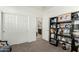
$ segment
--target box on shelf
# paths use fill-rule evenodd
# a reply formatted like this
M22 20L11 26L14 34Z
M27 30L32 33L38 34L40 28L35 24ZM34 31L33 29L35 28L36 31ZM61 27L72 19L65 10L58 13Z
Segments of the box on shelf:
M67 43L66 44L66 50L71 50L71 45Z
M52 33L56 33L55 29L50 29L51 34Z
M51 38L51 42L54 44L56 44L56 40L52 39Z
M55 25L51 25L51 28L56 28L56 26Z
M71 43L71 38L65 38L66 42Z
M79 44L79 38L75 38L75 45L78 46Z
M79 12L76 12L72 14L72 19L77 20L79 19Z
M71 28L71 23L63 23L59 25L59 27L64 28Z
M4 46L0 41L0 48Z
M56 22L58 20L55 18L51 18L51 23Z
M70 30L68 29L64 29L63 34L69 34L70 32Z
M71 20L71 13L66 13L68 14L65 14L58 16L58 22L69 21Z
M54 34L51 34L51 38L54 38Z

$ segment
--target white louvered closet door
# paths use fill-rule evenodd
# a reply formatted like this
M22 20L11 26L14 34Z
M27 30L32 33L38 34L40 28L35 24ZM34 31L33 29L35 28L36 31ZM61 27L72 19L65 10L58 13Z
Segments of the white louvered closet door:
M28 41L28 16L21 15L9 14L5 14L4 12L3 17L3 39L5 40L9 40L7 41L11 44L17 44L22 43Z
M29 38L30 42L33 41L37 40L36 39L36 17L34 16L29 16Z
M21 16L23 15L18 15L17 18L17 33L16 31L17 35L17 39L18 39L17 43L21 43L28 42L29 38L28 40L28 32L29 34L28 29L28 24L29 26L28 20L28 16L23 16L25 15Z

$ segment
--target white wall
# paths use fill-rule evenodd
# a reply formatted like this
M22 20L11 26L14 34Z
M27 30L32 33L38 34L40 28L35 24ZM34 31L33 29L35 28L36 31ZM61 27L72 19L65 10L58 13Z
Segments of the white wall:
M49 39L49 19L46 15L46 18L44 15L43 19L42 28L43 29L42 32L42 37L43 39L48 41Z
M49 18L52 17L57 16L62 14L67 13L78 11L79 11L79 6L68 6L70 7L66 6L57 6L51 7L53 6L49 7L46 7L46 10L44 10L43 19L43 39L47 40L48 42L49 38L49 30L48 32L49 28Z
M21 38L18 39L18 38L14 40L9 39L10 44L17 44L27 42L31 42L36 40L36 19L34 18L39 17L43 16L41 15L42 11L41 13L41 8L35 7L0 7L0 11L4 12L2 13L11 14L20 15L24 15L29 16L28 27L28 31L29 29L28 34L28 35L26 39L21 37ZM1 39L1 35L0 36ZM14 38L16 38L15 36ZM0 22L0 24L1 24L1 23ZM0 25L0 27L1 27L1 26ZM1 31L1 28L0 30ZM11 43L11 41L12 41L12 42ZM1 32L0 33L1 34Z
M51 7L53 6L49 7L45 7L45 10L43 7L43 9L40 7L31 7L33 6L29 7L30 6L26 7L23 6L19 7L21 6L17 7L2 7L4 6L0 7L0 11L4 12L5 13L11 13L25 15L32 16L36 17L34 16L39 17L43 17L43 25L42 23L43 27L42 25L43 33L43 37L42 35L43 39L44 39L48 41L49 39L49 18L52 17L60 15L66 13L70 12L79 11L79 7L77 6L72 7L72 6L69 7L65 6L61 6L59 7L55 6ZM30 38L32 40L36 40L34 38L32 39L33 36L31 34ZM31 25L29 25L30 27L33 23L33 21ZM32 32L29 33L30 35ZM32 20L31 18L30 22ZM31 28L30 30L32 30ZM35 33L33 33L33 34L34 34ZM31 36L32 36L32 37L31 38Z
M79 11L79 6L53 6L52 8L52 5L49 9L48 6L46 10L44 10L44 16L52 17L60 15L66 13L74 12L75 11Z
M13 7L9 6L0 6L0 11L2 11L8 13L10 13L21 14L25 15L38 16L42 16L41 13L42 13L41 10L42 12L41 8L29 6L24 6L26 7L22 6L11 6Z
M1 39L1 11L0 13L0 41Z

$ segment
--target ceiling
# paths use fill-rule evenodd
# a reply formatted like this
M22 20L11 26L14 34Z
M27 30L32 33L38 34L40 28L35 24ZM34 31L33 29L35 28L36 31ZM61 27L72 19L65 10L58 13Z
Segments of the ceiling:
M54 6L32 6L35 7L37 9L46 10L51 8L52 7Z

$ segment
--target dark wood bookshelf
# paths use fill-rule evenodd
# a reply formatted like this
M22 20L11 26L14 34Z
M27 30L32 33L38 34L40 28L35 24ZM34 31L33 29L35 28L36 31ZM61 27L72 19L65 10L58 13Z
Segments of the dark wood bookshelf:
M54 33L51 33L51 31L49 31L49 43L55 46L59 46L58 45L57 41L58 43L57 36L57 22L55 22L54 21L55 18L55 21L57 21L57 17L53 17L53 18L50 18L50 25L49 30L52 29L56 32ZM51 35L53 34L54 36L52 39ZM52 26L51 28L51 24L53 26L54 24L55 28L53 27ZM52 23L52 21L53 21L53 22ZM55 41L55 42L54 43L54 41Z
M66 21L67 20L63 21L58 21L59 17L58 19L59 15L58 17L54 17L50 18L50 25L49 30L51 29L55 30L55 33L52 33L51 32L50 30L49 33L49 43L55 46L59 46L60 42L63 42L71 45L71 52L74 51L78 52L76 51L78 51L78 47L79 45L77 46L75 45L76 41L75 38L79 38L79 37L74 36L73 34L74 30L74 25L75 27L74 21L79 20L79 15L77 15L77 12L79 14L79 11L75 12L69 14L71 14L71 19L70 19ZM66 24L70 24L69 28L67 27L61 27L60 23L61 24L65 24L64 25ZM69 38L67 39L71 41L67 42L69 41L63 41L59 38L57 37L65 38ZM63 28L63 31L68 30L69 30L69 34L67 31L68 35L67 35L64 33L58 30L62 30ZM50 26L53 25L55 26L55 28ZM54 35L54 37L51 37L52 34ZM51 42L54 40L56 42ZM55 18L55 23L54 21ZM78 28L78 30L79 30L79 29ZM70 42L72 43L69 43Z

